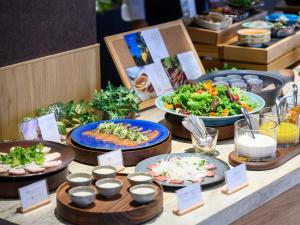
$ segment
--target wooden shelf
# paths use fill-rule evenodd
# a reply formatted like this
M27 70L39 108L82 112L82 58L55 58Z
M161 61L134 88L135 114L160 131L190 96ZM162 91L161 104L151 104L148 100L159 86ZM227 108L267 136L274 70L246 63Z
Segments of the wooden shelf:
M245 22L257 20L262 19L267 15L267 11L258 11L257 13L252 16L251 16L245 20L235 23L234 23L227 29L219 31L215 31L207 29L194 26L187 26L187 30L191 38L194 43L200 43L205 44L212 45L216 46L227 42L235 36L236 36L236 31L241 28L242 28L242 24Z

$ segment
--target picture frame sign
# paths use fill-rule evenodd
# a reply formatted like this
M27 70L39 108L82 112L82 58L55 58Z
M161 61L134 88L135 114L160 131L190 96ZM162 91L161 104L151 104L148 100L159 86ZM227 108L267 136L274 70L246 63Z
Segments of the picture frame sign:
M183 23L180 19L171 22L132 31L111 36L104 38L124 85L128 88L133 88L141 100L140 109L144 109L153 106L156 97L174 91L180 86L191 81L194 81L205 73L203 66Z

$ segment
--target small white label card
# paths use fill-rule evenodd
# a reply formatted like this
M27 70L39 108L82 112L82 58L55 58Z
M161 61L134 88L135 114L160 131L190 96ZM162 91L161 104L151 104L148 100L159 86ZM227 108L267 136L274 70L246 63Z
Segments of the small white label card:
M178 59L182 68L185 73L188 80L195 80L199 78L203 73L203 72L200 67L196 60L194 55L192 51L188 51L186 52L185 52L177 54Z
M226 184L226 188L225 192L226 192L229 194L233 193L247 186L248 186L248 182L246 169L246 165L243 163L238 166L234 167L231 169L225 172Z
M196 16L197 13L196 12L195 0L180 0L180 1L182 12L183 17L191 17L191 18Z
M110 152L100 155L97 157L98 161L98 164L101 166L105 166L107 165L115 167L118 170L116 171L120 171L124 169L125 168L123 162L122 150L114 150Z
M154 63L152 64L146 65L145 68L146 73L149 77L150 80L157 95L158 96L169 93L173 91L173 88L167 75L161 63Z
M38 118L38 124L40 128L41 133L43 140L56 142L60 143L61 141L59 132L56 121L55 115L54 113L50 113L50 114L45 115Z
M20 124L19 125L19 129L22 135L24 140L31 140L38 139L38 132L37 134L38 123L37 119L33 119L24 122Z
M202 206L203 204L203 199L201 187L200 183L196 183L180 189L176 191L177 200L178 204L177 210L174 211L174 213L178 215L182 215L191 211Z
M141 32L141 34L148 48L152 58L154 62L160 63L161 59L164 58L168 57L169 55L168 51L165 45L164 41L158 28L153 28L155 29L148 29Z
M23 187L18 189L22 207L21 211L24 212L29 211L29 209L33 209L43 205L50 202L48 193L48 189L47 184L45 179L40 181L39 181Z

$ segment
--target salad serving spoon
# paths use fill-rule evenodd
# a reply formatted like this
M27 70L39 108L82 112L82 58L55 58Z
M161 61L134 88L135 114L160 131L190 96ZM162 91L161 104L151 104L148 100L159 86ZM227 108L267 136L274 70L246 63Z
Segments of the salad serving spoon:
M297 105L298 92L298 88L297 84L294 83L292 86L293 90L293 95L294 107L298 106Z
M275 100L276 112L277 114L278 124L280 124L281 120L280 121L281 111L280 109L281 105L281 97L279 96L277 96Z
M197 142L203 146L209 147L212 143L212 138L210 134L207 131L203 121L201 118L193 115L191 115L187 117L182 121L183 126L189 130L195 138Z
M252 123L248 112L246 108L242 107L241 110L246 120L248 126L250 130L252 138L255 139L255 135L254 135Z

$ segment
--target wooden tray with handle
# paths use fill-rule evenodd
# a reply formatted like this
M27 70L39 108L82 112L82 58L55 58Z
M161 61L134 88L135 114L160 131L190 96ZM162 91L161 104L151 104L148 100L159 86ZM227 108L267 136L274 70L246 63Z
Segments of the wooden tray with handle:
M284 148L277 148L276 154L276 158L272 160L268 161L260 162L255 162L249 161L245 158L237 156L235 152L236 151L231 152L228 157L229 163L234 166L236 166L242 163L245 163L246 165L247 170L251 170L258 171L273 169L280 166L286 162L299 154L300 154L300 144L297 145L292 147Z
M123 187L119 195L111 199L105 199L98 195L97 194L96 199L91 205L86 208L80 208L73 204L70 199L68 194L69 186L67 183L62 184L58 189L56 193L57 199L57 205L56 212L61 218L73 224L80 225L95 225L102 224L125 225L134 225L143 223L153 218L163 211L163 191L162 186L155 182L153 183L157 188L157 193L154 201L146 204L138 204L134 202L128 190L131 185L130 184L126 176L126 175L120 174L115 177L123 182Z

